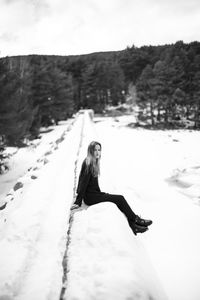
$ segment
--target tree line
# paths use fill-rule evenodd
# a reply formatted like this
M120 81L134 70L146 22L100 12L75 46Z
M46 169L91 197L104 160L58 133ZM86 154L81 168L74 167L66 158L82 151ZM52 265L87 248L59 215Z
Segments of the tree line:
M127 80L131 81L135 84L137 93L137 103L140 108L139 118L143 118L148 115L153 126L162 124L163 129L170 126L173 128L175 125L180 127L184 125L183 119L194 122L194 128L200 128L200 42L193 42L189 44L184 44L181 40L173 45L169 45L154 47L128 48L123 54L121 61Z
M0 59L0 139L1 149L7 145L23 146L26 139L36 138L39 134L40 127L55 124L70 117L81 108L91 108L98 113L102 113L108 105L116 105L125 101L129 85L135 85L137 94L136 103L140 109L139 119L145 116L150 119L152 125L162 123L165 127L174 120L178 120L184 117L189 120L193 120L197 129L200 125L200 42L194 42L187 44L179 41L174 44L158 46L128 47L124 50L120 51L101 52L84 55L64 56L30 55L24 56L6 57Z

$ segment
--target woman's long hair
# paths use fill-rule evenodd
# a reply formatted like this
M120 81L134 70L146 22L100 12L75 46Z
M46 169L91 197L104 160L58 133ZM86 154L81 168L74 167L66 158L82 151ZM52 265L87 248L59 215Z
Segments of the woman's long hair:
M94 156L95 146L98 145L100 146L100 149L102 149L102 147L100 143L95 141L93 141L89 144L88 148L86 160L86 164L88 169L90 169L94 177L97 177L100 173L100 158L96 159L95 158Z

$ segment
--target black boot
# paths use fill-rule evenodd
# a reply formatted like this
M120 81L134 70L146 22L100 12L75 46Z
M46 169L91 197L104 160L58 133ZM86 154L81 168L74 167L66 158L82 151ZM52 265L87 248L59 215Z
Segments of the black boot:
M135 222L137 225L146 227L147 226L151 225L153 223L152 220L146 220L141 218L137 215L136 214Z
M129 222L129 224L134 234L137 235L137 233L143 233L148 230L148 227L138 225L134 222Z

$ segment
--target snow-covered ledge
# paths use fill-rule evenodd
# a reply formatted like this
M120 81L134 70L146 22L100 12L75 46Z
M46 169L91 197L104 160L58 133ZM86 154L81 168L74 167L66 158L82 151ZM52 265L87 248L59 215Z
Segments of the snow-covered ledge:
M78 211L74 215L73 225L71 230L70 243L68 251L69 259L69 268L67 288L64 299L70 300L74 299L78 300L87 299L103 300L115 299L119 300L123 299L155 299L162 300L166 299L164 292L161 287L154 270L139 236L135 237L129 227L125 217L113 203L103 203Z

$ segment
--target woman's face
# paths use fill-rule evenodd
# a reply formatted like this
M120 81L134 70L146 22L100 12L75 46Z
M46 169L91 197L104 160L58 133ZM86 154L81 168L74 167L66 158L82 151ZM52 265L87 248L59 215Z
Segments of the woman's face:
M98 145L95 145L94 152L94 157L95 159L99 159L101 156L101 149L100 145L96 144Z

